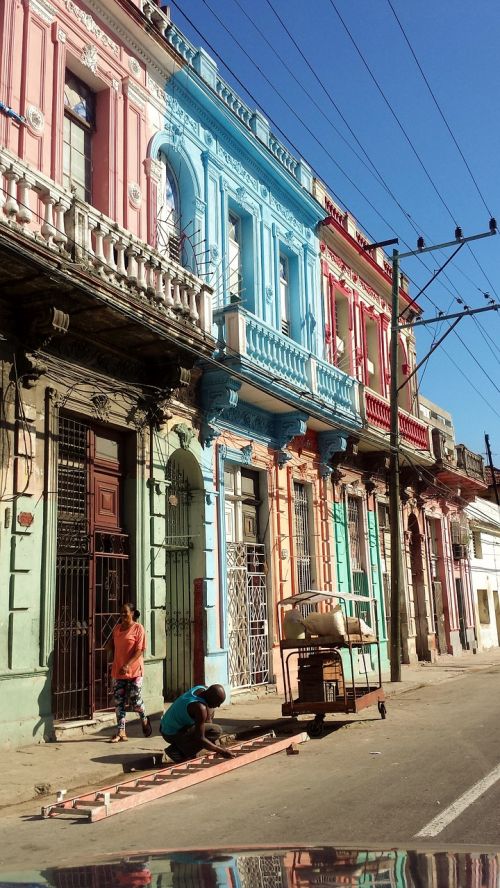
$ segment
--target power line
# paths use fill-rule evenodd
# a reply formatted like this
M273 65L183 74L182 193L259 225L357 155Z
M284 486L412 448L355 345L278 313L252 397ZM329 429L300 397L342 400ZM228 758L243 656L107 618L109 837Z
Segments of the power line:
M264 109L261 103L248 89L194 23L179 6L177 0L172 1L180 13L194 30L206 44L229 72L240 85L255 104L260 107L265 115L298 155L302 153L292 141L287 137L279 126L273 119ZM398 234L393 225L387 221L369 199L361 190L349 177L342 168L326 150L323 145L312 132L308 127L305 127L312 135L315 140L326 154L331 161L336 165L351 183L356 190L376 213L383 222L393 233ZM219 17L210 7L206 0L202 0L227 33L229 34L244 54L255 67L258 67L248 53L230 30ZM281 95L268 78L263 75L273 90L285 103L290 108L289 103ZM327 187L331 194L339 201L342 206L346 207L345 203L327 183ZM490 376L481 364L475 358L475 361L488 380L491 381ZM467 347L460 336L457 331L454 331L462 345L467 349ZM312 170L319 179L323 178L315 169L311 163L310 165ZM420 262L429 270L422 257L418 257ZM437 305L431 300L429 300L434 307L439 310ZM467 378L461 368L460 369L461 374ZM292 109L292 113L297 117L296 112ZM407 243L402 237L403 243ZM448 353L443 349L446 354Z
M389 100L365 58L345 21L338 10L334 0L329 0L330 4L338 17L370 76L373 81L396 123L401 131L437 196L447 211L455 225L457 224L452 211L443 197L406 130L396 114Z
M422 67L405 30L395 10L391 0L387 0L388 4L391 9L407 45L422 76L437 109L468 171L483 204L490 217L493 215L490 209L467 160L455 136L438 100Z

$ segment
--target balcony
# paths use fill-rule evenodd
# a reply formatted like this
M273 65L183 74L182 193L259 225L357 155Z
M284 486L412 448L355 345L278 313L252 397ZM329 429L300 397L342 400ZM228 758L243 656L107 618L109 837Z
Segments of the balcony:
M469 477L485 483L484 459L478 454L471 451L462 444L456 446L457 467Z
M429 431L427 425L407 412L399 408L398 415L399 433L403 442L417 450L429 451ZM376 427L390 434L390 405L388 401L369 389L365 389L364 396L365 419L368 424Z
M246 392L245 397L258 405L276 412L289 410L291 402L304 411L310 411L330 422L341 422L358 429L361 423L358 404L358 382L334 366L320 359L292 340L239 306L229 306L217 313L216 322L224 326L224 336L228 350L225 356L225 364L233 365L251 383L264 384L269 394ZM276 398L286 398L288 403L281 406L275 403Z
M39 172L31 169L4 149L0 148L0 234L9 232L13 241L28 250L32 259L38 254L46 269L46 250L55 259L54 265L68 273L76 284L75 275L88 285L89 274L98 288L116 294L119 302L136 308L138 318L141 313L155 314L157 320L164 319L171 326L189 327L194 332L212 335L211 291L194 275L169 257L160 253L119 226L114 221L74 196Z

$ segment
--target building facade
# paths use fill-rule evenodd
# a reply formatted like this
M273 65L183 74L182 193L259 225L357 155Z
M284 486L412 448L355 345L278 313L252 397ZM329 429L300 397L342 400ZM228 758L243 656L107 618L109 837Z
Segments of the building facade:
M500 506L479 497L468 506L466 511L469 522L469 549L477 633L478 648L483 651L500 645Z

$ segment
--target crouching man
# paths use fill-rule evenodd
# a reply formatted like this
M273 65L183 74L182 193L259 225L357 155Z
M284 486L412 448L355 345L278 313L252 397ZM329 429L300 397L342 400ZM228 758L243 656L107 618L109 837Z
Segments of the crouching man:
M222 733L220 726L212 723L213 711L225 701L225 689L217 684L206 687L202 685L195 686L177 698L163 714L160 724L161 736L171 745L164 750L171 760L177 763L195 758L198 752L203 749L217 753L225 758L234 758L234 754L228 749L220 747L217 743Z

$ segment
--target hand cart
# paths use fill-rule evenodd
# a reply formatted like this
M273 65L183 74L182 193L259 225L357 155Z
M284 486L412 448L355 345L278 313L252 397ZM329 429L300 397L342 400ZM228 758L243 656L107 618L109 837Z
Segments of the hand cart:
M342 639L316 636L290 640L283 639L280 619L280 652L285 698L282 708L282 715L294 718L299 715L310 714L314 716L307 729L311 738L322 735L326 714L331 713L355 714L370 706L377 705L381 718L386 719L385 693L382 686L380 644L376 630L369 639L349 631L347 603L353 602L353 609L358 611L372 605L373 626L377 626L377 600L363 595L320 592L311 590L280 601L278 605L311 606L323 601L338 600L344 614L346 631ZM365 660L365 681L356 678L355 662L360 652L364 654L367 647L376 647L377 668L374 677L369 676ZM298 693L294 698L291 685L290 662L297 659ZM350 670L348 676L341 650L347 651L347 664Z

